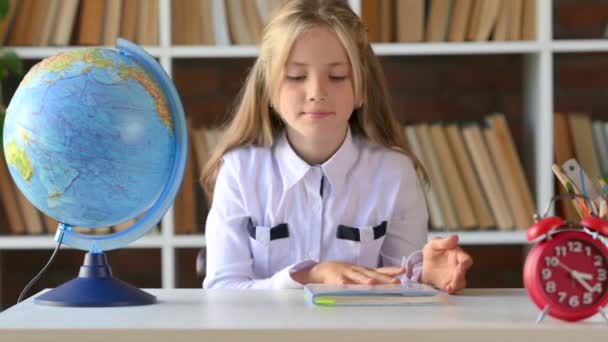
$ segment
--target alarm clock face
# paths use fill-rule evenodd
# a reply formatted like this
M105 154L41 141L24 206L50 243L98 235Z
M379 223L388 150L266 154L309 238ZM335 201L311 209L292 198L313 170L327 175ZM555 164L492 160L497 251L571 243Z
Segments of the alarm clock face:
M545 305L549 305L549 314L560 319L571 320L576 320L588 317L596 313L601 306L605 305L608 300L608 249L599 241L582 232L563 232L554 235L551 240L546 240L537 245L538 249L527 257L535 259L533 270L529 264L524 275L527 288L533 287L535 294L530 293L537 305L543 310Z

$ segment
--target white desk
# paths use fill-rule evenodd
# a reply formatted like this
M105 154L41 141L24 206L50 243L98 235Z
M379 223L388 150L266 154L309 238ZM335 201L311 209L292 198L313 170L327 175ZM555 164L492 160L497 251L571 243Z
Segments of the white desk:
M548 316L540 325L534 324L538 311L522 289L481 290L470 289L457 296L450 296L447 303L442 305L398 307L315 307L309 304L303 290L268 291L264 290L221 290L180 289L176 290L147 290L158 297L160 303L150 306L111 308L61 308L36 305L31 298L0 313L0 341L162 341L285 341L336 341L343 342L360 341L403 342L416 340L449 342L456 341L534 341L563 341L576 342L605 340L608 336L608 325L599 314L580 323L563 323Z

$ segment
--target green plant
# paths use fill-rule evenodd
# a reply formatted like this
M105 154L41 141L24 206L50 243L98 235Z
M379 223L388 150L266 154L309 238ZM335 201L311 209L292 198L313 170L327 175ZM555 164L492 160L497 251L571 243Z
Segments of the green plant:
M21 60L14 51L8 49L0 48L0 142L2 141L2 137L5 114L5 106L2 89L4 79L10 74L19 75L23 74L23 64ZM0 21L8 20L7 16L9 8L9 0L0 0ZM0 155L2 150L0 148Z

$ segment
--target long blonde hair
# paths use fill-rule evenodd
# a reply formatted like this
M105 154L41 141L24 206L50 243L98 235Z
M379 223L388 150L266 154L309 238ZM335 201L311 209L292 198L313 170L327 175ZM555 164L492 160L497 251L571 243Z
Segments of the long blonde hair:
M259 54L237 98L228 124L224 131L222 140L214 150L202 172L201 183L207 195L211 197L223 156L228 152L241 146L250 144L271 147L275 138L284 128L282 121L270 107L271 100L276 92L292 46L302 33L313 27L324 26L335 32L346 51L352 67L355 99L362 99L362 106L355 110L349 122L352 133L364 136L373 142L402 152L410 158L426 183L427 178L423 167L407 146L402 127L392 112L388 89L382 68L367 39L367 32L360 19L351 9L346 1L331 0L290 0L279 8L264 30L261 43Z

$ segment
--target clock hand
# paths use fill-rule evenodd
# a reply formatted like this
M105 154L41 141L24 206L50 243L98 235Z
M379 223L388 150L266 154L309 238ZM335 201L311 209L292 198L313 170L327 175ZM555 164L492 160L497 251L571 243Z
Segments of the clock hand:
M562 261L558 259L558 265L564 269L571 274L574 272L573 270L561 262Z
M588 273L577 271L572 269L564 264L560 261L558 261L559 263L558 265L563 268L567 271L572 274L576 273L578 274L580 278L587 280L591 280L593 279L593 275Z
M579 275L581 279L589 280L593 280L593 275L591 274L578 271L572 271L575 272Z
M573 270L572 275L588 292L594 292L594 289L582 278L578 272L574 271Z
M585 281L585 279L591 277L591 278L587 280L591 280L593 276L587 273L583 273L573 270L569 267L562 263L561 260L558 260L558 265L563 268L570 273L572 277L576 280L589 292L594 292L593 288Z

